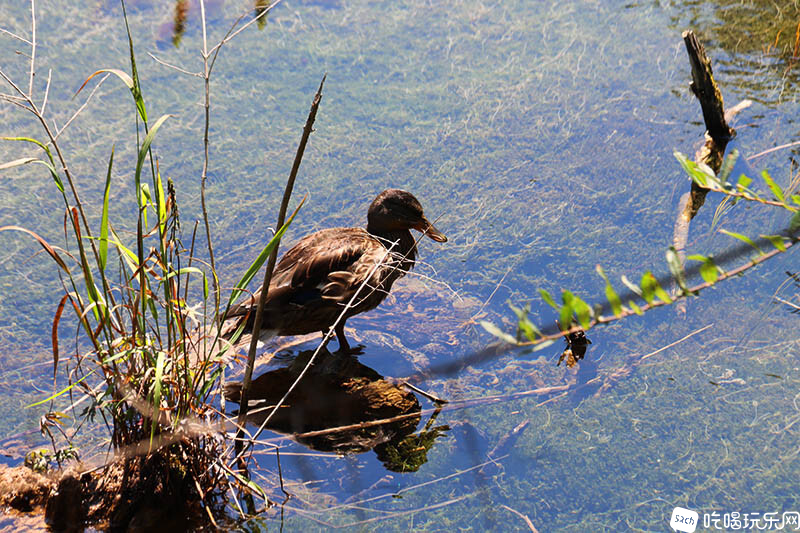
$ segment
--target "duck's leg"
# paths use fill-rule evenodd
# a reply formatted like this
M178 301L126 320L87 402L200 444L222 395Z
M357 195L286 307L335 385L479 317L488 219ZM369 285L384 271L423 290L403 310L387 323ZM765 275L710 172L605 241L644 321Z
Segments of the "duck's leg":
M336 326L335 330L339 344L339 350L336 352L347 355L359 355L364 353L364 345L358 345L354 348L351 348L345 336L344 327L344 322L343 322Z
M351 349L347 340L345 336L344 327L345 321L343 320L336 326L335 331L339 345L339 351L343 353L348 354L352 353Z

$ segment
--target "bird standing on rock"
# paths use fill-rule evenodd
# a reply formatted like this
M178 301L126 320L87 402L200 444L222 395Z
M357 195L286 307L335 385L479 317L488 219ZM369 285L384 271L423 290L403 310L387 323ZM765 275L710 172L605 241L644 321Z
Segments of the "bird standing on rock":
M305 237L284 254L273 272L262 316L260 339L265 340L273 336L298 335L322 331L323 335L334 325L347 304L351 306L335 327L340 353L358 353L349 346L344 333L345 322L349 317L376 308L386 297L395 281L406 274L414 266L417 252L415 239L410 230L418 231L437 242L447 242L446 237L427 220L419 202L411 193L398 189L387 189L378 195L369 207L367 228L334 228L321 230ZM234 327L226 328L229 336L246 319L244 334L252 332L260 288L251 298L231 308L226 315L226 321L237 317Z

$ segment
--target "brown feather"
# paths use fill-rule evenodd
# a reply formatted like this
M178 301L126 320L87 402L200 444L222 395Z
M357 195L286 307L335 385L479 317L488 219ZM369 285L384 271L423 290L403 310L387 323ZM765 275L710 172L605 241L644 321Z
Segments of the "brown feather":
M390 189L381 193L371 205L368 230L357 228L334 228L321 230L305 237L284 254L274 270L266 302L261 330L269 330L278 335L295 335L327 330L333 325L347 304L359 293L344 318L375 308L386 298L394 282L415 266L416 242L408 229L429 226L438 241L446 240L425 218L415 198L404 191ZM249 313L245 334L250 332L255 319L255 306L260 296L260 288L254 295L229 310L226 319L236 319L237 324ZM235 326L225 330L235 332ZM339 340L346 343L342 335Z

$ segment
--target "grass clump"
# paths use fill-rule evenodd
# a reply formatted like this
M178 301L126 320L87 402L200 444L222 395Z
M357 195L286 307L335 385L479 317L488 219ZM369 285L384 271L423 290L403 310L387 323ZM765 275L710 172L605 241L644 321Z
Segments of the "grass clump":
M19 226L4 226L0 231L19 231L35 239L54 262L63 290L52 324L54 380L61 366L68 376L67 385L33 406L50 404L50 412L41 419L41 428L50 438L54 452L40 450L29 455L30 465L41 472L78 458L74 434L63 429L65 414L54 410L55 399L69 394L73 413L88 399L80 415L89 420L102 420L109 430L111 456L95 468L79 466L58 480L60 497L47 502L48 511L62 507L81 509L70 519L123 527L156 517L154 509L167 508L172 516L199 516L201 521L216 523L225 508L224 494L235 484L262 497L264 492L225 463L230 460L219 391L231 354L218 335L224 314L205 207L205 182L208 165L209 76L220 47L242 29L232 31L210 52L204 39L204 75L206 91L205 159L201 195L209 261L204 261L194 248L199 224L195 223L189 244L185 244L174 184L163 177L153 150L170 115L151 119L137 71L133 42L122 1L130 52L130 70L101 69L88 76L79 93L96 78L100 79L87 98L87 104L98 87L111 77L123 82L132 96L131 120L136 124L136 166L128 170L129 201L136 211L135 232L123 232L110 217L115 148L110 146L104 171L105 185L101 208L95 208L82 201L78 186L58 137L61 131L53 128L45 111L49 82L41 105L36 102L33 83L36 65L35 4L31 2L32 32L28 90L0 70L0 76L14 92L0 98L33 115L43 130L42 138L11 137L4 140L34 145L39 157L24 157L0 165L4 172L25 165L43 165L63 203L65 246L56 246L33 231ZM238 297L277 244L290 218L234 287L228 306ZM79 333L75 352L66 357L59 350L59 326L68 321L66 311L72 311ZM58 526L75 527L52 518ZM89 222L100 219L99 230ZM188 303L199 295L199 304Z

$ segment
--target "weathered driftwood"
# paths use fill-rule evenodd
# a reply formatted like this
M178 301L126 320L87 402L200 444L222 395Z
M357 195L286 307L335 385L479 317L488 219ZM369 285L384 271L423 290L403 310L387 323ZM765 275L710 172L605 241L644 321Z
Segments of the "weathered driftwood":
M705 143L695 156L695 161L708 165L715 173L719 171L722 163L724 153L728 142L735 134L735 130L728 125L724 109L723 97L714 79L711 64L702 45L692 31L687 31L682 34L692 69L692 81L690 88L700 102L706 127ZM707 190L693 183L689 195L690 201L682 202L680 220L685 219L687 235L689 222L695 216L704 202ZM676 241L676 249L680 250L684 246L678 247ZM687 241L683 238L682 246Z
M690 61L692 72L691 90L700 102L706 127L704 146L695 155L695 162L707 164L716 174L720 170L728 141L735 135L735 130L728 125L728 119L725 115L723 97L714 79L711 63L705 52L704 48L692 31L687 31L682 34ZM687 243L690 223L704 203L708 190L692 181L690 191L681 196L678 216L674 225L673 245L682 264L685 262L685 247ZM685 311L685 303L681 302L676 308L680 312ZM737 106L737 111L741 108Z

